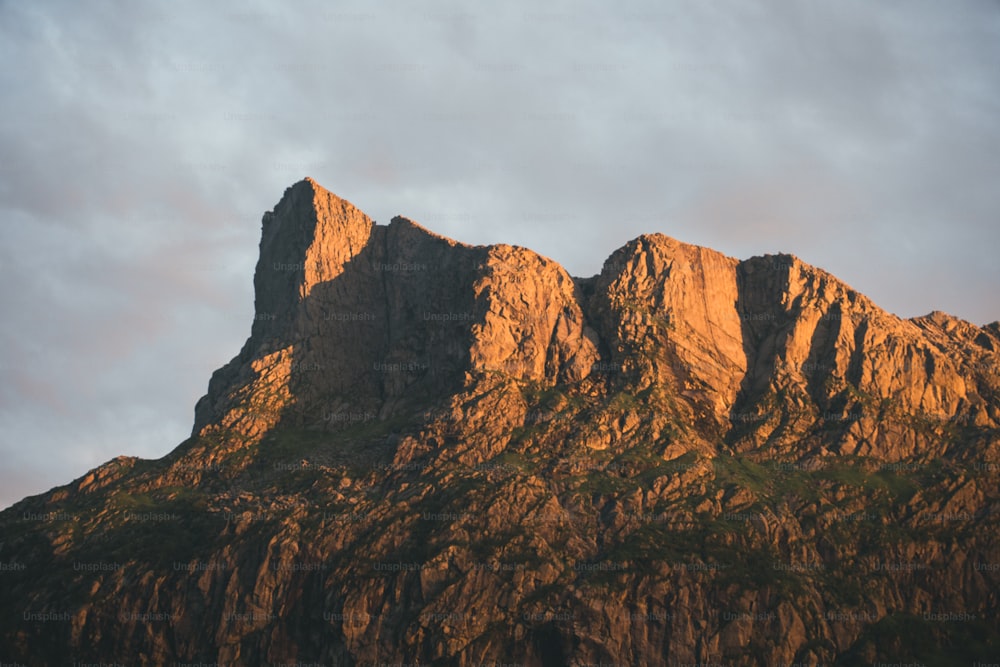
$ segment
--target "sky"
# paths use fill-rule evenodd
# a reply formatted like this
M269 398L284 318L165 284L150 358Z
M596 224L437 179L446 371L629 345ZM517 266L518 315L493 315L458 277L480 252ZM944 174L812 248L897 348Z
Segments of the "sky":
M250 331L260 221L289 185L309 175L383 224L402 214L436 232L472 244L503 242L526 246L562 263L575 276L595 275L610 252L642 233L659 232L740 258L786 251L827 270L902 318L943 310L981 325L1000 318L1000 7L996 0L742 1L504 2L495 7L443 1L285 2L0 2L0 508L69 481L117 455L161 457L190 434L195 401L205 393L210 373L236 355Z

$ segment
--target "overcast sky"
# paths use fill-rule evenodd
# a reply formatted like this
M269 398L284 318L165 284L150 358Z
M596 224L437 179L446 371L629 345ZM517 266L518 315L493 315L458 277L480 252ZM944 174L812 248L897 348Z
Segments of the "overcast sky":
M120 454L160 457L189 435L195 401L205 392L210 373L236 354L250 331L253 309L252 279L262 214L279 200L285 187L308 174L382 223L401 213L442 234L470 243L505 242L527 246L563 263L574 275L594 275L611 251L643 232L660 232L741 258L782 250L827 269L903 318L941 309L982 325L1000 316L1000 3L993 1L741 1L507 2L472 8L468 2L259 2L0 2L0 507L61 484Z

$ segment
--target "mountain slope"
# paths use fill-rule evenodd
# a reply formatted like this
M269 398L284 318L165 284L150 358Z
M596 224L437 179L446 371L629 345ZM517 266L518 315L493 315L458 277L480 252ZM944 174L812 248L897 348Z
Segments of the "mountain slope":
M462 245L399 217L383 227L308 178L293 185L263 221L251 335L237 357L214 374L196 410L192 436L160 461L118 458L68 485L25 500L0 514L0 661L253 664L284 663L594 664L850 664L917 659L932 665L999 656L997 474L1000 463L1000 324L978 327L940 313L902 321L825 272L786 254L737 260L654 233L616 249L595 278L573 279L558 264L521 247Z

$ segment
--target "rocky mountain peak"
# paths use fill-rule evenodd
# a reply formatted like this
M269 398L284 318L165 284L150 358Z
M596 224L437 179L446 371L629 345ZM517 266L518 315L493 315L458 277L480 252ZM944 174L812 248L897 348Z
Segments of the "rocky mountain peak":
M512 245L471 246L445 238L402 216L380 226L352 205L307 179L293 185L263 218L252 330L239 355L213 374L189 439L158 461L120 457L64 486L0 512L0 659L29 664L107 663L178 664L783 664L976 664L1000 654L996 575L1000 559L1000 323L979 327L942 313L902 321L829 273L784 253L740 260L659 234L642 235L614 251L594 278L574 279L554 260Z
M838 278L787 253L740 260L660 234L644 234L612 253L595 279L575 280L555 262L528 249L505 245L469 246L434 233L401 215L380 226L352 205L307 178L289 188L273 210L265 214L255 281L257 311L250 338L237 358L216 373L196 411L195 433L232 428L253 441L283 420L308 426L333 410L389 415L414 407L428 396L447 395L491 375L550 386L589 379L638 390L668 388L682 399L673 416L703 425L691 438L690 448L712 452L719 437L738 449L772 446L868 453L893 458L921 448L916 441L902 450L886 421L930 414L935 418L994 423L997 416L976 390L983 358L996 348L994 334L938 312L906 322L884 311ZM770 428L743 429L747 419L765 427L778 395L793 418ZM822 444L807 436L818 419L834 426ZM893 415L868 413L876 402Z
M263 216L259 259L255 276L259 311L267 312L280 305L291 295L281 292L290 285L295 285L300 300L308 296L314 285L334 279L342 272L345 264L362 251L370 239L375 223L352 204L321 187L312 178L306 178L287 189L277 205Z
M265 214L255 281L256 313L251 335L239 356L213 376L208 393L196 407L195 434L219 430L234 431L253 441L282 420L314 424L322 413L349 410L388 415L427 396L443 395L488 372L545 383L584 378L597 357L595 332L585 328L578 286L560 265L527 249L503 245L483 247L465 245L432 232L407 217L397 216L386 226L378 225L352 205L307 179L289 187L275 209Z

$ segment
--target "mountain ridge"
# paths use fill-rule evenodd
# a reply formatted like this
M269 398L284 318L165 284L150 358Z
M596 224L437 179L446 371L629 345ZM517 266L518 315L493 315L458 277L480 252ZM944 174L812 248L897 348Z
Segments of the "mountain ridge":
M71 661L364 664L429 662L440 664L835 664L989 658L1000 653L998 489L1000 450L1000 325L977 326L940 313L901 320L830 274L787 254L740 260L660 234L641 235L611 253L597 276L576 279L556 262L521 246L466 246L399 216L383 226L309 178L290 186L262 220L252 331L237 356L214 373L196 408L192 436L158 461L122 456L69 483L0 511L0 659L48 665Z
M677 304L660 304L666 309L677 308L689 321L693 312L707 308L707 280L715 280L720 271L737 272L735 292L732 285L713 284L713 289L721 290L711 296L713 313L702 312L700 326L687 332L717 346L716 335L743 343L747 335L759 334L760 325L776 320L790 304L782 299L801 298L806 295L791 296L793 291L804 289L810 284L823 293L809 295L821 311L824 306L835 309L818 313L827 322L844 317L845 308L850 318L874 317L893 324L912 339L920 338L916 329L906 332L906 322L924 322L928 319L903 320L880 309L866 297L827 272L807 264L792 255L767 255L740 261L707 248L686 244L661 234L644 234L627 243L611 255L593 281L599 283L603 277L610 283L623 267L629 272L627 292L632 293L642 281L659 280L658 285L674 284L669 275L676 262L688 262L689 268L678 266L681 283L673 297L682 301ZM464 254L466 276L456 276L452 270L448 280L480 281L471 288L480 292L492 289L489 278L476 273L482 262L491 275L510 269L503 279L513 282L526 261L549 267L558 275L551 279L568 287L567 278L575 284L585 279L573 278L557 263L528 249L505 245L471 246L437 235L408 219L397 215L387 227L378 225L350 204L322 188L314 180L307 178L288 189L275 211L282 210L296 200L296 189L309 189L316 213L314 229L321 230L321 237L286 261L270 261L272 266L304 267L298 283L299 298L307 297L313 285L327 282L340 275L337 267L331 275L322 275L318 269L304 270L313 266L342 267L345 261L365 253L369 240L373 247L365 261L391 268L398 267L400 259L418 269L405 276L406 281L439 268L434 262L421 260L419 254L406 254L401 246L407 244L419 245L416 239L424 235L429 243L446 244L449 249ZM584 349L580 364L600 363L595 355L599 326L591 326L593 315L576 289L573 294L565 293L566 301L575 301L580 311L572 316L578 319L580 344ZM258 290L254 326L263 329L268 323L292 318L282 305L294 299L294 289L281 294L277 302L262 285ZM497 358L487 359L489 355L505 357L507 368L511 367L510 350L486 349L490 346L480 341L473 343L473 350L481 355L471 366L495 369ZM377 313L378 303L386 295L370 294L367 302L352 304L355 316L368 315L372 325L379 319L388 319L388 314ZM491 332L490 341L510 335L510 329L487 307L483 321L473 323ZM266 246L269 224L277 213L265 214L261 257L255 276L255 283L274 282L274 276L266 276ZM534 350L531 361L516 360L512 363L535 365L528 375L536 379L544 375L541 350ZM362 272L357 273L350 287L357 290L370 287L376 276ZM746 354L730 346L725 355L742 373ZM380 271L383 290L399 288L385 285L397 277L398 271ZM735 402L734 388L729 386L725 400L715 406L721 412ZM459 314L471 321L480 316L467 302ZM682 272L713 263L713 271L687 275ZM927 404L923 408L942 408L939 412L952 414L957 407L953 405L945 406ZM205 426L207 417L202 411L195 424L194 433ZM756 291L755 302L747 295L740 309L740 283L748 295ZM706 301L702 306L681 297L689 293ZM788 283L766 285L771 294L762 295L762 280ZM577 368L567 372L577 380L583 371ZM736 331L735 322L754 324ZM975 336L989 338L987 331L980 328ZM342 243L338 241L338 231L346 240L346 255ZM441 312L424 310L427 316L443 316ZM305 313L305 320L315 320L318 315ZM342 216L329 216L338 206ZM439 254L439 264L446 264L455 258L441 259ZM377 326L371 326L368 333L378 335ZM513 308L515 304L503 303L498 308ZM948 383L955 385L959 379L951 376ZM454 298L449 303L462 303L461 298ZM550 280L542 289L553 289ZM722 294L726 303L715 303ZM585 330L590 344L583 342ZM728 308L729 301L738 308ZM550 332L555 322L548 322ZM204 400L211 401L211 392Z

